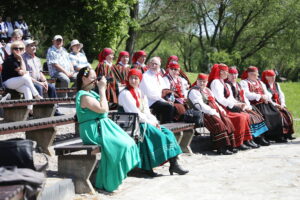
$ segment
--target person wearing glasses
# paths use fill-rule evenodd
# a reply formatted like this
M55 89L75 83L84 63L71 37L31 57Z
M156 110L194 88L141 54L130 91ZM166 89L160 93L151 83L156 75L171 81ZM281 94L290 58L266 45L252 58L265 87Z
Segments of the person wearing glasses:
M11 53L11 44L15 41L22 41L22 39L23 35L21 30L19 29L15 29L13 33L12 32L12 36L10 42L8 42L5 46L5 51L7 55L10 55Z
M69 87L71 81L74 81L76 77L73 66L69 58L69 54L63 46L63 39L61 35L57 35L53 38L52 43L53 41L53 46L48 49L47 56L47 62L50 75L52 78L56 78L58 79L60 83L60 87L67 88ZM68 93L64 93L61 97L66 97Z
M25 99L29 100L34 98L40 100L38 99L42 99L35 87L29 74L27 70L26 72L26 68L22 55L24 52L25 47L23 42L21 41L16 41L11 44L11 50L12 54L5 59L3 65L2 73L1 73L4 86L9 89L12 89L24 94ZM27 107L30 111L31 115L32 113L33 105L28 105Z
M49 98L57 98L56 88L53 84L49 84L45 76L41 70L42 69L42 65L40 59L35 55L37 48L37 46L38 42L30 39L24 41L26 49L26 52L22 55L24 62L26 66L26 70L28 71L31 78L35 87L38 91L40 96L43 96L43 91L47 92ZM59 116L64 115L61 113L56 109L54 116Z

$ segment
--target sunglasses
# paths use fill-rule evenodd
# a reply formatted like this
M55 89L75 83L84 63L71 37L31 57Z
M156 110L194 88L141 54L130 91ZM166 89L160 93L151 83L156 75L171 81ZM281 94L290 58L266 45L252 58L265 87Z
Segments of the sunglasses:
M25 49L22 47L16 47L12 49L15 50L23 51Z

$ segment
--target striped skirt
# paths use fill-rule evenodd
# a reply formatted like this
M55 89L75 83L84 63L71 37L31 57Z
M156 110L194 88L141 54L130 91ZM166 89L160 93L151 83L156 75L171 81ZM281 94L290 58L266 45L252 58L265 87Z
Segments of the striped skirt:
M262 115L259 110L255 107L253 107L252 110L247 111L247 112L250 116L250 128L252 135L252 136L257 137L262 134L269 130L268 129L264 121L264 119Z
M282 121L283 127L283 133L286 134L292 135L294 133L293 122L293 118L290 112L285 108L281 109L279 109L282 119L283 123Z

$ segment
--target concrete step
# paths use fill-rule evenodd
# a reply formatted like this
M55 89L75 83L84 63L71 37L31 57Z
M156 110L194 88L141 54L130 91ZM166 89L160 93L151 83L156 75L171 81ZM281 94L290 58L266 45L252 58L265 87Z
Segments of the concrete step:
M42 190L37 198L37 200L69 200L73 199L75 195L75 191L74 186L72 179L60 178L48 178L47 177L46 182Z

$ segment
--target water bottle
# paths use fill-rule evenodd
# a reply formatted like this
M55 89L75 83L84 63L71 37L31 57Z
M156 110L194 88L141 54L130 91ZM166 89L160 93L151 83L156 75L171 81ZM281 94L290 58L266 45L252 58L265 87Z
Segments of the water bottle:
M174 103L175 101L175 97L173 93L172 92L169 98L170 101Z

